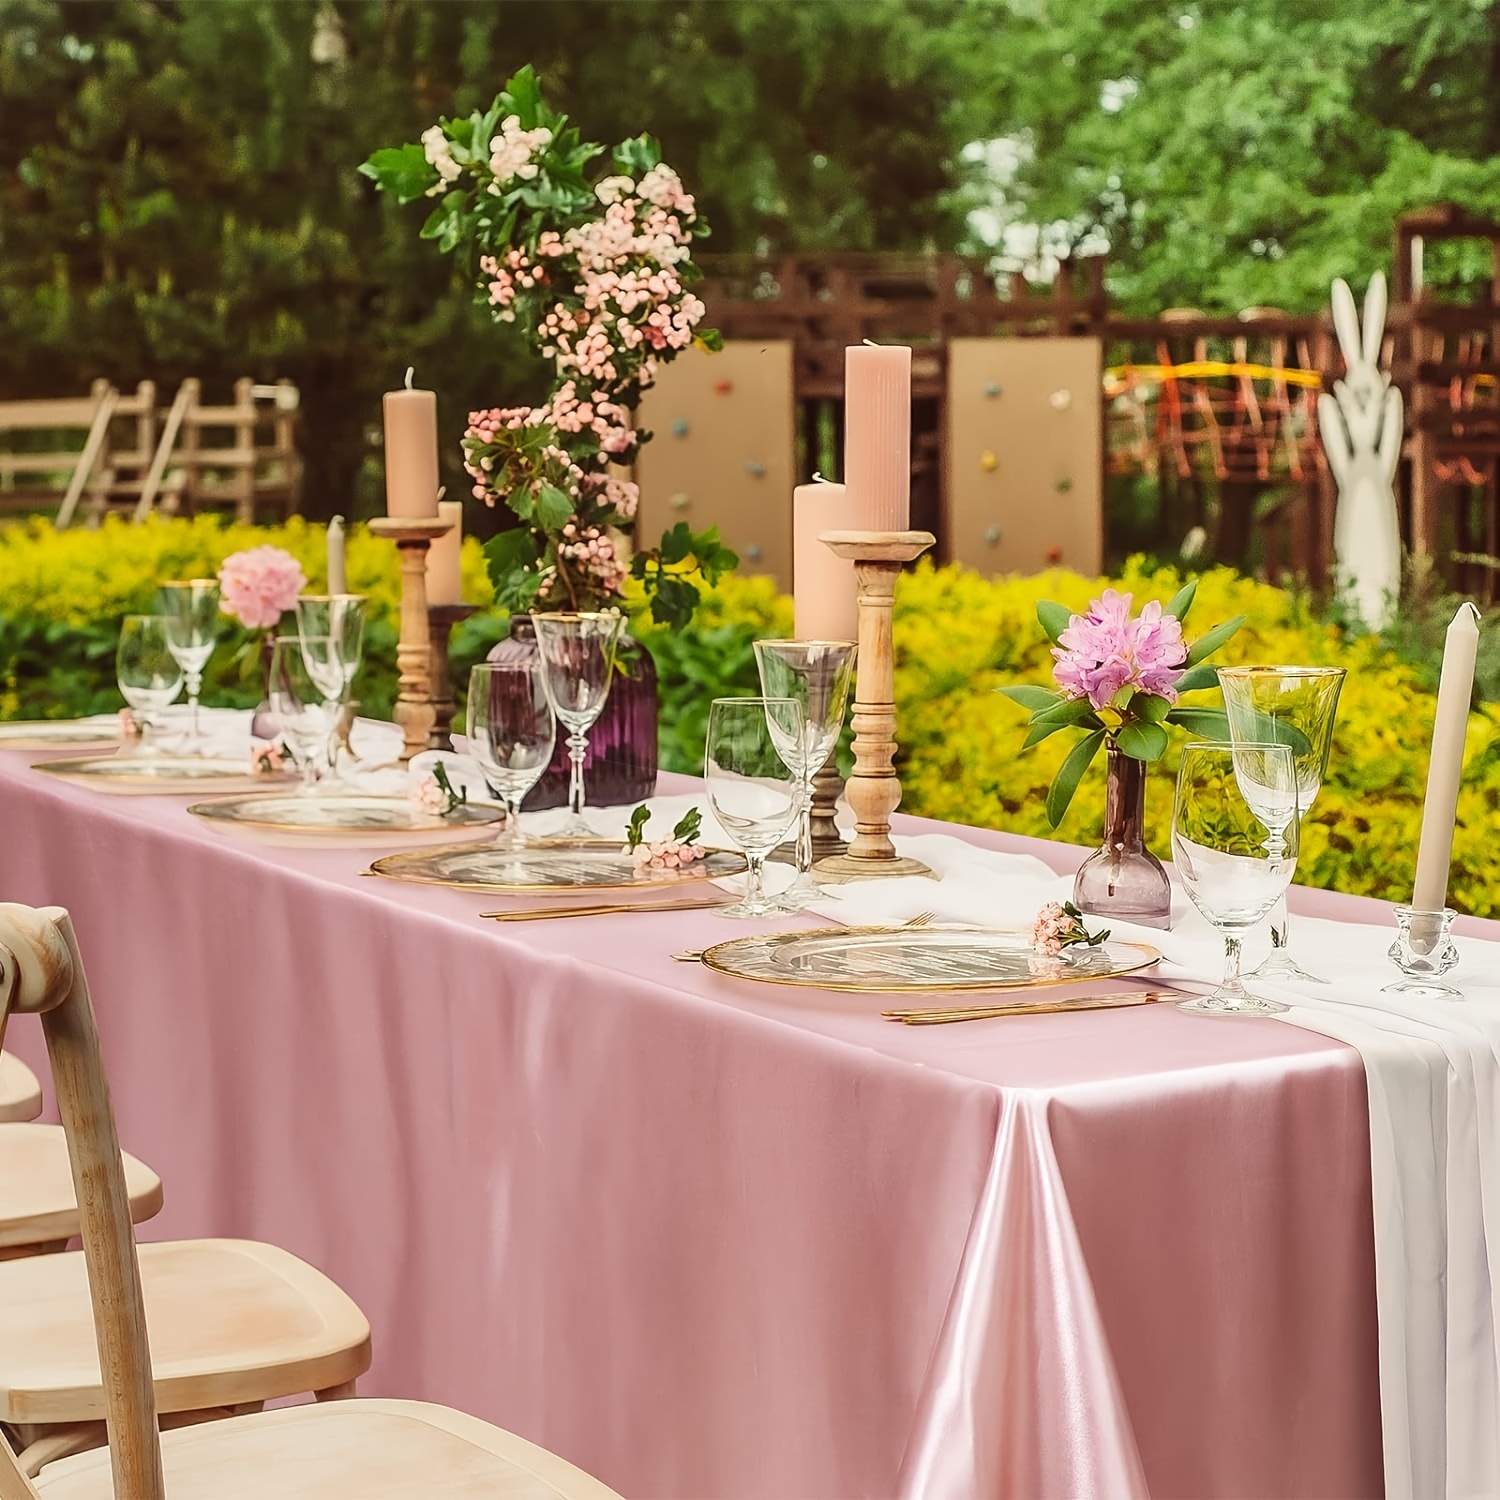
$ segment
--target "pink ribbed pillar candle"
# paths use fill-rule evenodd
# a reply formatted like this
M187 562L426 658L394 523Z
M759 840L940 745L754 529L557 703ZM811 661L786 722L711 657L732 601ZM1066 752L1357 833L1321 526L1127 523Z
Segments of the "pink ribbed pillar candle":
M854 563L836 555L819 540L823 532L861 528L864 522L850 499L845 484L817 483L795 487L793 514L793 587L796 640L858 640L857 586Z
M901 532L910 528L911 349L903 346L865 345L846 348L844 481L864 529Z

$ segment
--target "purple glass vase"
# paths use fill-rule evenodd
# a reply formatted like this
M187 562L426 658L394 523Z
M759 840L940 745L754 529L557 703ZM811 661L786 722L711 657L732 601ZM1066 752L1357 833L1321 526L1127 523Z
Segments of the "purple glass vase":
M1090 914L1162 929L1171 927L1171 888L1165 868L1143 841L1146 764L1118 750L1111 739L1107 744L1107 779L1103 845L1082 864L1075 877L1073 904Z
M601 715L589 731L584 771L586 806L638 804L654 794L658 761L658 694L656 669L649 650L626 633L619 637L617 670ZM568 805L570 766L565 735L560 732L549 768L522 803L522 810L530 812ZM511 618L509 637L492 648L487 659L494 662L534 661L540 654L531 617L522 613Z

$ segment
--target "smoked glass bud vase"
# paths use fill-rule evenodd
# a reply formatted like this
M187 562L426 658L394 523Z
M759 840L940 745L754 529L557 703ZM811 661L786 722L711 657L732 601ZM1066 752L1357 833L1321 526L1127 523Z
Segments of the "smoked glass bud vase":
M1147 764L1118 750L1112 741L1106 744L1107 772L1103 845L1077 870L1072 903L1091 915L1163 929L1171 927L1171 889L1166 869L1144 843L1144 812Z

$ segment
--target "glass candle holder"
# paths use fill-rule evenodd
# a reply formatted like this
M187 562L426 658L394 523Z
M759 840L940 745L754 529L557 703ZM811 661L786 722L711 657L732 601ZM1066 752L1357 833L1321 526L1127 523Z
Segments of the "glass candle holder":
M1389 956L1405 977L1384 987L1385 992L1407 994L1422 998L1463 1000L1463 993L1440 979L1458 963L1458 954L1450 929L1457 912L1447 908L1440 911L1423 911L1399 904L1395 909L1399 933L1389 949Z

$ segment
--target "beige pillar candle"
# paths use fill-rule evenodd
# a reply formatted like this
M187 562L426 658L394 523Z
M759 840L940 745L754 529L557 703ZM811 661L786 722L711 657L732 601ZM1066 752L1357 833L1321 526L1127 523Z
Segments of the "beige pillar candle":
M331 595L347 594L346 551L346 540L343 516L335 516L328 525L326 540L327 591Z
M911 348L868 344L846 348L844 480L858 513L855 529L902 532L910 527Z
M1464 602L1448 628L1441 671L1412 903L1417 911L1440 911L1446 904L1450 862L1479 635L1480 612L1472 602Z
M388 515L407 518L436 517L439 485L436 393L411 387L412 372L407 371L408 388L385 393L383 400L387 505Z
M432 542L427 555L426 576L426 595L429 606L462 604L461 556L463 507L461 502L444 500L437 505L438 519L452 522L451 529Z
M854 562L838 557L819 540L822 532L858 528L860 524L852 498L843 484L818 482L794 488L793 541L793 586L795 617L794 633L797 640L857 641L858 629L857 585Z

